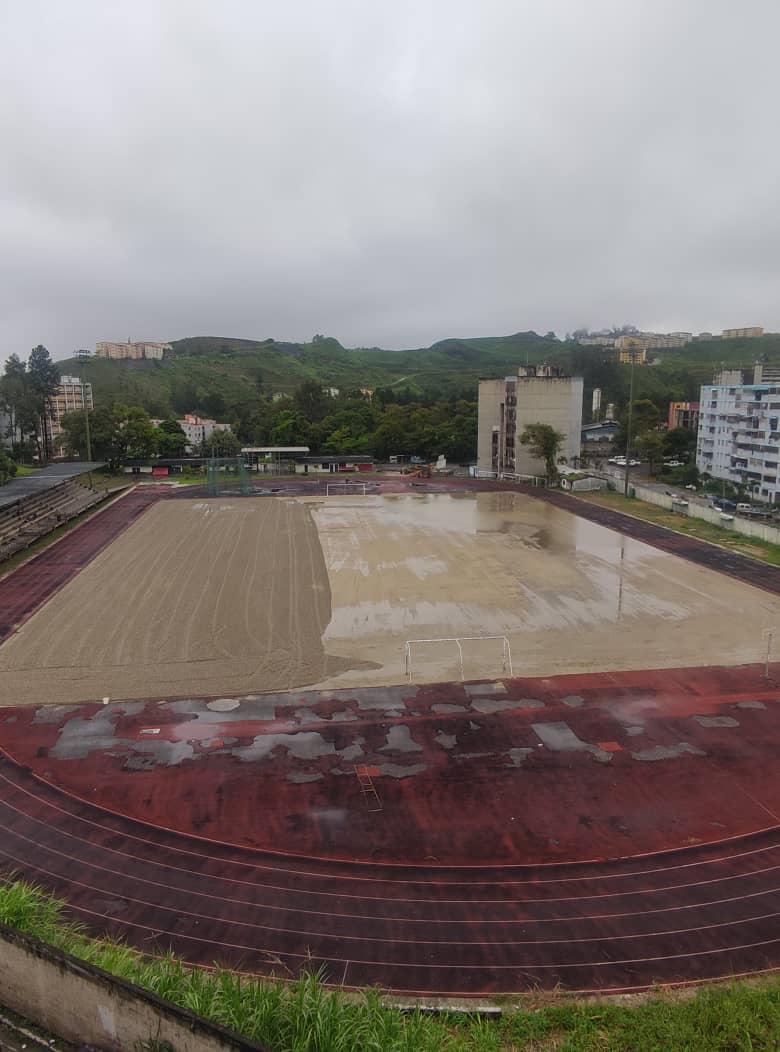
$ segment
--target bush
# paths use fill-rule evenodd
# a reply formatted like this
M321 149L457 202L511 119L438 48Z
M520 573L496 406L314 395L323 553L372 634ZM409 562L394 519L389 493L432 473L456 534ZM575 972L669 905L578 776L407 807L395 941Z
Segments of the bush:
M0 449L0 486L15 476L17 469L16 463L6 454L4 450Z

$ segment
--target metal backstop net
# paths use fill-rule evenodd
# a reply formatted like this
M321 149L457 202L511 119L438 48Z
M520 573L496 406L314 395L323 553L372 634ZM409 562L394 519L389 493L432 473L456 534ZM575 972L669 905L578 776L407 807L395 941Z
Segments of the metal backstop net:
M206 463L207 476L206 483L208 496L239 495L251 495L253 491L249 471L242 457L230 457L222 458L217 457L209 459Z

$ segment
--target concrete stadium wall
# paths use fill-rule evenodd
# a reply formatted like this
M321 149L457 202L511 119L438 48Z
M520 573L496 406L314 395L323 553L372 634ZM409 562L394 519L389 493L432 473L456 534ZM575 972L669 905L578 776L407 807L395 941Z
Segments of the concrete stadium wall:
M731 521L722 519L722 513L717 509L692 503L685 507L675 504L670 496L649 488L629 483L638 499L690 517L709 522L719 527L737 532L746 536L763 540L780 546L780 530L776 527L734 515Z
M173 1052L270 1052L265 1049L127 982L6 926L0 924L0 1003L39 1026L69 1041L115 1052L144 1047L160 1047L159 1043L167 1041Z

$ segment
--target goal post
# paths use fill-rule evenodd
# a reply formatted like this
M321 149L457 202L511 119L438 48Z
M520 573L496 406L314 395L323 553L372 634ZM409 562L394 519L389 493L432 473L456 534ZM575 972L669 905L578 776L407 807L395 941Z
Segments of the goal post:
M406 640L404 644L404 667L409 683L413 678L413 656L414 648L433 645L449 646L457 660L461 681L466 680L464 661L463 644L492 642L501 644L501 671L502 675L514 676L510 643L506 635L489 635L472 637L442 637L427 639L414 639Z
M344 495L354 492L361 493L364 497L366 494L366 482L346 481L326 484L326 496L330 496L332 490L336 490L339 494Z
M206 461L206 487L208 495L218 497L224 495L251 495L253 490L248 468L243 457L212 457Z

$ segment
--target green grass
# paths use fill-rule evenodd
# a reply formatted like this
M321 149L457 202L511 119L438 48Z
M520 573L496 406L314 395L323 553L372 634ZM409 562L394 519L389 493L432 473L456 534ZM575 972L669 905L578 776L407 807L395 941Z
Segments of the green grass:
M65 905L27 882L10 879L0 886L0 921L123 978L266 1045L277 1052L521 1052L761 1052L780 1049L780 978L712 986L693 996L659 993L631 1005L570 999L553 994L502 1001L501 1017L449 1014L434 1016L417 1011L401 1012L385 1006L378 991L370 990L358 995L328 991L314 974L289 983L240 977L226 970L206 971L188 968L173 956L149 959L119 942L89 938L82 928L66 920Z
M627 498L616 492L604 490L587 493L577 493L577 498L614 509L643 520L655 523L680 533L710 542L773 565L780 565L780 546L725 529L711 523L689 517L631 497Z

